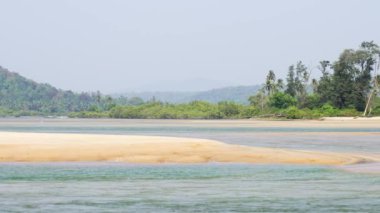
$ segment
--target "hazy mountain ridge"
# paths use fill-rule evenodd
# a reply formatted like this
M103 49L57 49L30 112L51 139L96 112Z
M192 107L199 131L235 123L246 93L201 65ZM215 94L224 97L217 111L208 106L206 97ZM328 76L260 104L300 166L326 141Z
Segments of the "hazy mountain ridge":
M146 101L154 99L165 102L174 103L183 103L190 102L196 100L209 101L207 102L216 103L222 101L233 101L239 103L248 103L249 96L254 95L260 87L260 85L255 85L251 86L244 86L226 87L214 89L198 92L128 92L120 94L116 94L112 96L139 97Z

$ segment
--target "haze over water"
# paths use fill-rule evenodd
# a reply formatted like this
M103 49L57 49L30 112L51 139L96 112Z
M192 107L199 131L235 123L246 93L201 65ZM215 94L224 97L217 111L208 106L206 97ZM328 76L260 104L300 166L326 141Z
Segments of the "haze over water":
M41 0L27 1L1 1L0 25L3 33L0 34L0 65L38 82L46 82L63 89L78 91L94 91L99 90L106 93L117 93L131 91L164 91L205 90L227 86L263 84L267 70L274 70L280 78L285 78L288 66L302 60L311 70L322 60L335 61L343 48L356 48L361 42L375 40L380 37L380 30L377 26L380 16L378 12L379 2L374 0L359 1L351 0L289 0L251 1L247 0L235 1L216 0L200 1L149 0L139 1L107 0L55 1ZM313 77L317 77L321 74L316 69L312 70Z

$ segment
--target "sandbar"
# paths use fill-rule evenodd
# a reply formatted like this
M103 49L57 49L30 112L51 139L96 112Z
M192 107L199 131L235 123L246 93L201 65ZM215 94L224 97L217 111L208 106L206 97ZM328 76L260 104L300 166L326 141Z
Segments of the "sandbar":
M380 160L377 157L344 153L322 152L314 151L256 147L228 144L213 140L189 138L151 136L113 135L85 134L33 133L4 132L0 132L0 162L90 162L95 161L141 163L197 163L218 162L241 163L309 164L318 165L346 165L367 162L376 162Z

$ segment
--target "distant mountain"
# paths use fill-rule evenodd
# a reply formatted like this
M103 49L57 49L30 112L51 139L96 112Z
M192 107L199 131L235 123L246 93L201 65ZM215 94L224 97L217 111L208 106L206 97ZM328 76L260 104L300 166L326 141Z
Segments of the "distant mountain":
M228 87L210 90L202 92L200 92L190 97L191 98L187 101L194 100L203 100L215 103L222 101L232 101L240 103L248 103L248 98L253 95L259 90L261 86L257 85L253 85L255 86L244 86Z
M130 88L126 90L128 91L165 91L188 92L197 92L209 90L215 88L222 88L231 85L231 83L226 81L206 79L202 78L193 78L195 79L175 80L164 80L156 81L152 83L140 86L141 87L135 88Z
M99 103L100 96L96 94L80 93L75 93L71 91L65 91L44 83L38 83L22 76L14 72L11 72L0 66L0 108L21 111L31 111L47 113L61 113L75 111L85 110L94 104Z
M216 89L209 90L198 92L133 92L113 95L116 96L135 97L139 97L146 101L154 99L166 102L173 103L184 103L196 100L201 100L210 102L215 103L222 101L232 101L245 104L248 103L248 99L251 95L255 94L260 87L260 85L256 85L252 86L245 86L227 87Z
M187 102L188 99L192 96L197 94L199 92L128 92L124 93L120 93L112 94L111 96L116 98L119 97L125 97L129 99L134 97L138 97L142 99L144 101L150 101L154 99L166 102L173 103L178 103Z

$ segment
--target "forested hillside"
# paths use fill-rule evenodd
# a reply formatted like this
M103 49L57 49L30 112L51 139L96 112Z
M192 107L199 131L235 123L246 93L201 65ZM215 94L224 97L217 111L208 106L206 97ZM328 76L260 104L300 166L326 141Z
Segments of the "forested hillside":
M66 91L58 89L48 84L37 83L22 76L16 73L8 71L7 69L0 67L0 106L3 110L22 111L28 111L44 113L62 113L76 111L88 110L91 106L95 105L98 107L106 108L107 102L99 93L94 93L90 94L86 93L75 93L71 91Z

